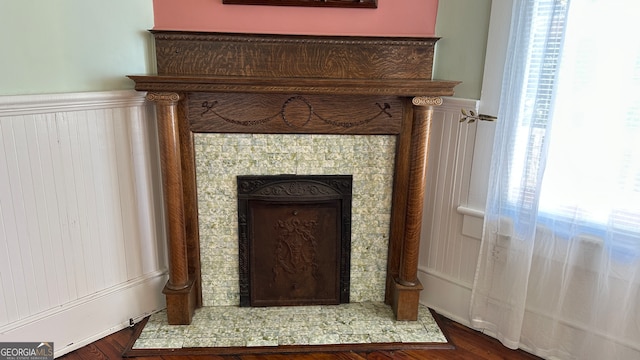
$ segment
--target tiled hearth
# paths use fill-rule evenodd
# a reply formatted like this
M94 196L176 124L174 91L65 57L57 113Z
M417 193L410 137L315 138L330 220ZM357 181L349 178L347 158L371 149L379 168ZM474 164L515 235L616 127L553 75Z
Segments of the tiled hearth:
M418 321L396 321L390 306L379 302L365 302L337 305L289 307L269 307L265 308L228 306L204 307L196 311L191 325L168 325L166 313L162 312L152 315L133 347L133 351L148 349L175 349L199 347L262 347L315 345L400 343L405 344L446 343L447 340L426 307L420 305Z

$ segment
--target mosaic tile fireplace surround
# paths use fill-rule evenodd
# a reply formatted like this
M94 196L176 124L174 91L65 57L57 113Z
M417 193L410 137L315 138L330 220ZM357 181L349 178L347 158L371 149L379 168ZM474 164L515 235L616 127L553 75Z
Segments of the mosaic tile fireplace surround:
M189 324L196 308L203 306L238 304L237 242L234 188L236 175L259 174L353 174L353 203L351 302L383 300L390 305L397 320L418 320L418 297L422 287L416 276L422 217L429 131L434 107L442 103L440 96L451 96L457 82L431 80L434 38L383 38L201 33L165 31L152 31L155 38L158 76L130 76L136 83L136 89L148 92L147 99L156 103L169 250L169 279L163 291L167 300L168 324Z
M270 175L287 174L310 175L327 175L346 174L353 175L353 188L351 242L351 281L350 298L351 302L384 301L395 148L395 137L391 136L275 134L199 134L195 136L196 170L199 215L203 306L239 305L238 244L238 227L235 184L237 175Z

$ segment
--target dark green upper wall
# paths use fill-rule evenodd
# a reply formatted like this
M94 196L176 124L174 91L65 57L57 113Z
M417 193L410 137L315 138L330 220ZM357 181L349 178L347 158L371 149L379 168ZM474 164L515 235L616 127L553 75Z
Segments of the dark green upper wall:
M442 38L437 42L434 67L434 78L444 80L456 80L463 82L455 88L455 96L460 98L479 99L481 94L484 63L491 6L491 0L440 0L436 23L436 36Z

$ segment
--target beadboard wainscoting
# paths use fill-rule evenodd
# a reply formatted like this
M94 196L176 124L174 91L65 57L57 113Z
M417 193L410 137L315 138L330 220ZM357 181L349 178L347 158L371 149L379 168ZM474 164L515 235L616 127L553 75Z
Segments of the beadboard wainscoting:
M53 341L57 357L129 325L130 319L136 320L165 307L161 291L166 281L166 249L162 210L157 136L153 108L146 103L144 93L132 91L101 92L0 97L0 341Z
M464 226L473 226L474 217L467 215L458 210L461 204L467 204L471 180L471 174L476 140L476 131L479 126L486 126L486 123L473 123L461 122L461 109L477 111L478 101L469 99L445 98L443 105L435 109L429 151L429 163L423 215L423 227L420 252L419 277L425 289L421 294L420 301L440 313L465 325L469 325L468 313L471 289L479 251L481 233Z
M421 294L421 302L442 315L468 326L471 294L483 230L484 212L482 208L487 185L491 146L495 124L485 122L469 124L459 122L461 109L475 109L475 101L459 99L446 99L445 103L435 112L429 154L429 159L419 269L419 277L425 289ZM592 340L613 349L624 358L636 358L640 348L640 332L637 327L628 331L624 338L592 329L579 317L567 313L559 323L557 330L568 343L587 334L593 335ZM567 297L568 301L575 301L576 308L582 301L581 297L592 282L597 282L596 273L591 270L589 261L600 248L594 238L588 238L583 249L583 255L569 265L565 264L563 259L557 259L550 264L560 267L570 266L579 280L568 285L572 288ZM548 321L548 310L530 302L526 307L524 331L532 333L539 330L534 326ZM521 344L523 349L541 356L547 355ZM539 254L534 254L533 267L541 259ZM558 289L560 284L550 284L551 289Z

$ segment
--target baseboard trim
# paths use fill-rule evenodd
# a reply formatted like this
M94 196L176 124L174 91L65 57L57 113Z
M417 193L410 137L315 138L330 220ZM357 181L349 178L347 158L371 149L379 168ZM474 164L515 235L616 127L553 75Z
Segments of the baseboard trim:
M459 280L424 267L419 267L418 272L418 276L424 287L420 297L420 303L436 311L437 313L468 327L471 327L469 316L469 309L471 298L471 286Z
M54 342L54 356L58 357L91 343L96 340L120 330L130 325L130 318L135 323L147 316L164 308L165 304L161 291L167 279L166 271L157 271L138 278L66 304L62 306L4 326L0 330L3 341L27 342L46 341ZM80 321L84 326L76 326ZM50 338L53 332L55 339ZM83 339L78 341L73 339Z

